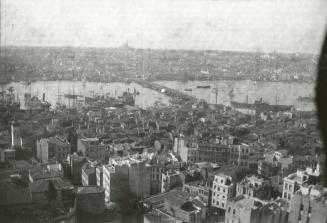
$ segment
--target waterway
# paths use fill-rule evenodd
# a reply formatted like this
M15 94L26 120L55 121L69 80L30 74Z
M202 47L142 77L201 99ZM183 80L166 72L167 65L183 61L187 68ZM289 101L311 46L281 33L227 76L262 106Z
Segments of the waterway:
M296 99L300 96L310 96L314 95L314 83L284 82L274 82L236 81L218 80L220 81L190 81L186 82L170 81L156 81L155 83L174 89L175 89L200 99L203 99L210 103L215 103L222 104L229 105L230 101L245 102L251 103L261 98L267 103L275 105L276 103L282 105L293 105L298 110L307 111L316 110L314 102L301 102ZM203 86L208 84L211 88L197 88L197 86ZM192 91L185 91L186 88ZM230 93L233 88L233 94ZM235 95L232 98L231 95Z
M156 81L157 84L177 90L195 97L199 99L203 99L210 103L215 103L229 105L230 101L245 102L251 103L261 98L266 102L273 104L292 105L298 110L308 111L315 110L315 104L312 102L300 102L296 99L300 96L307 96L314 95L314 83L280 82L266 82L244 81L233 81L221 80L219 81L190 81L186 82L170 81ZM30 84L22 82L14 82L0 86L0 90L7 90L11 85L14 89L14 93L19 97L23 109L24 107L24 94L29 93L42 99L42 94L46 93L46 100L54 106L59 102L67 106L72 105L72 100L63 96L66 94L76 94L86 96L110 94L110 96L117 97L123 94L124 91L132 91L137 90L140 94L136 96L135 101L136 106L143 108L147 108L153 106L158 102L169 105L169 97L157 91L147 88L135 83L123 83L119 82L107 83L72 81L37 81ZM210 88L196 88L201 85L210 85ZM190 89L193 91L185 91L185 89ZM230 93L233 88L233 94Z
M92 82L72 81L39 81L28 84L22 82L14 82L4 85L0 85L0 90L7 90L11 85L14 89L14 94L17 95L21 103L21 108L24 109L25 107L24 94L29 92L32 96L36 96L41 99L44 92L47 101L51 103L52 107L55 107L57 102L58 102L67 106L73 106L73 99L68 99L64 94L73 94L85 96L102 95L106 94L110 96L115 97L121 96L124 92L128 90L132 92L135 90L139 92L139 95L136 95L135 100L135 104L136 106L144 109L153 106L158 102L159 102L168 106L170 98L167 96L149 88L145 88L140 85L133 83L128 84L119 82L107 83Z

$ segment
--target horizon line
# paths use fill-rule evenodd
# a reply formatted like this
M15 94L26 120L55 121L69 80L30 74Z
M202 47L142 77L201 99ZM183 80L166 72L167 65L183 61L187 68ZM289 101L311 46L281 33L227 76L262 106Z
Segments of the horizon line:
M125 44L116 47L112 47L108 46L109 47L101 46L70 46L68 45L64 46L59 46L51 45L47 46L33 45L1 45L0 43L0 48L63 48L84 49L125 49L146 50L173 51L185 51L204 52L208 51L219 52L225 52L246 53L250 53L271 54L282 54L287 55L298 54L303 55L320 56L320 52L319 54L306 52L285 52L276 50L272 51L267 51L259 50L255 51L243 50L245 51L240 50L210 49L190 49L164 48L141 48L128 45L127 47Z

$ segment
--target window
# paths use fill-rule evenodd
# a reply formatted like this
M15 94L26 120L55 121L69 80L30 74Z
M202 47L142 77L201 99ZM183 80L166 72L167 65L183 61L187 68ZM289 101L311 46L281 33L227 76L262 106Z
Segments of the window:
M225 193L225 189L223 189L223 193Z
M231 212L231 208L229 206L228 211L229 214Z
M222 203L222 207L224 207L224 203Z
M234 208L233 211L233 215L235 215L236 210Z
M287 189L288 184L286 182L285 185L285 189Z

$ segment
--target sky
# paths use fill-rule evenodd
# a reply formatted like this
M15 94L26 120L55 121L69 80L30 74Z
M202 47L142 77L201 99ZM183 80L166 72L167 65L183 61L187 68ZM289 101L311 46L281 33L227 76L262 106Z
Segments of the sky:
M128 41L129 45L137 48L170 49L217 50L277 52L296 53L308 53L319 54L326 26L327 16L327 0L322 0L1 0L1 46L61 46L84 47L119 47Z

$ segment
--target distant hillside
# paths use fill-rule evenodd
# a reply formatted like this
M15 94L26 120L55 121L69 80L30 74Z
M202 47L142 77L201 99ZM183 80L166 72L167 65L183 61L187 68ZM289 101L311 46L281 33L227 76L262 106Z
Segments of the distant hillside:
M241 52L211 51L158 50L137 49L126 47L111 49L85 48L61 48L5 47L1 49L1 58L0 69L2 81L18 80L61 79L72 79L79 80L83 79L97 81L111 81L123 78L130 78L141 77L150 80L178 80L182 81L193 80L222 79L239 79L265 80L302 81L315 80L315 71L317 63L317 57L310 55L284 54L270 53L272 54Z

